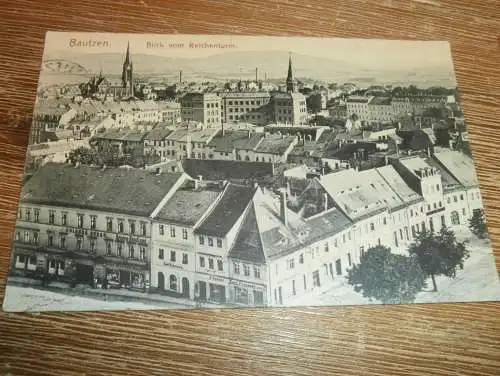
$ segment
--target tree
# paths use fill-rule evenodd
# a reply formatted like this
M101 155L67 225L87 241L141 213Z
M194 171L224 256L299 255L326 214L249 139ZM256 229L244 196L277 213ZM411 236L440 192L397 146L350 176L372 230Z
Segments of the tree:
M417 260L426 275L431 277L433 285L433 292L437 291L435 276L442 275L446 276L450 278L455 278L457 270L462 270L464 265L465 260L469 257L469 251L466 247L465 242L458 242L454 232L450 229L443 227L438 233L424 231L419 233L414 243L410 245L409 254Z
M425 275L420 266L415 259L402 255L392 254L390 248L383 246L377 246L367 250L362 256L359 264L355 264L348 272L348 283L353 286L356 292L362 292L363 296L372 299L376 299L385 304L389 304L408 303L413 301L415 297L425 286Z
M68 159L72 165L78 163L85 165L102 165L102 159L98 153L98 152L93 149L87 148L83 146L71 151L68 155Z
M488 236L487 228L485 220L484 210L480 209L481 210L474 210L472 218L469 219L469 227L472 233L478 237L478 238L483 239L487 238Z

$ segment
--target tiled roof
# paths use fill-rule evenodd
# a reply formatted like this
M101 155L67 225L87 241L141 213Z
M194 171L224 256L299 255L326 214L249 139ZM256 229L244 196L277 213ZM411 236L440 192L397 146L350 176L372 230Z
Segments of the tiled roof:
M252 205L242 225L237 237L234 245L229 253L229 257L235 259L249 262L257 264L264 264L266 259L257 223L257 219L254 207Z
M117 130L111 130L104 133L98 134L94 137L95 139L106 140L126 141L139 142L143 140L148 136L148 132L144 131L139 131L133 130L129 131Z
M218 131L218 129L203 129L199 130L197 129L193 130L184 128L186 129L182 129L176 130L169 134L166 139L172 141L183 142L187 142L188 134L191 138L191 142L206 142L210 140Z
M172 131L163 127L155 127L149 132L145 138L145 140L157 141L161 141L165 139Z
M237 150L253 150L260 142L262 138L262 135L249 132L251 131L226 131L224 135L220 134L213 138L208 144L209 147L213 147L215 152L231 152L236 149Z
M181 177L182 173L166 173L159 175L155 175L148 171L136 169L125 169L119 168L103 170L86 166L75 167L71 165L67 165L48 163L40 168L26 183L21 191L21 202L26 202L67 207L81 208L118 213L124 213L132 215L149 216L164 197L172 188Z
M296 137L292 136L287 136L282 138L278 136L269 135L269 136L264 137L255 150L256 152L261 153L280 155L283 155L286 150L296 141Z
M185 159L183 162L183 168L186 173L192 177L203 176L203 180L247 179L256 179L266 177L273 176L273 166L271 163L261 162L252 162L224 160L211 160Z
M390 105L391 103L391 98L389 97L378 97L376 96L372 98L372 99L369 103L369 105Z
M478 180L473 160L468 156L460 151L452 150L447 150L435 153L433 157L438 161L441 166L445 169L457 180L466 187L469 187L478 185ZM443 168L440 168L441 171Z
M248 206L255 192L255 188L245 186L241 186L232 184L228 184L221 198L211 212L194 232L215 236L224 237L233 227L237 221L243 214L245 210Z
M163 207L160 210L155 218L158 220L162 220L183 225L192 226L197 223L217 198L221 191L221 189L216 189L215 187L200 189L193 189L192 182L187 182L183 187L176 191Z

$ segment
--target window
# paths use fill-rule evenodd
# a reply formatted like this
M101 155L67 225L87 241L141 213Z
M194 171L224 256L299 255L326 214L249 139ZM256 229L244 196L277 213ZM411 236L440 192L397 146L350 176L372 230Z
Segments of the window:
M221 238L217 238L217 246L218 248L222 248L222 240Z
M94 239L90 239L89 246L91 254L92 252L93 254L96 250L96 240Z
M250 268L248 264L243 264L244 274L244 276L250 276Z
M176 291L177 289L177 277L174 275L170 275L169 280L169 288Z
M460 194L460 200L463 201L464 199L464 195L462 194Z
M81 250L83 245L83 240L80 236L79 238L77 238L76 242L76 246L77 250Z
M147 229L146 228L146 222L141 222L140 225L140 231L142 236L146 236Z
M65 248L66 244L66 237L65 235L61 235L60 238L60 246L61 248Z
M37 257L35 256L31 256L29 259L29 264L32 265L36 265Z
M106 222L106 228L108 232L112 232L113 230L113 219L111 217L107 217Z
M320 285L319 271L314 271L313 274L313 286L315 287L319 287Z
M164 249L162 248L160 248L158 252L158 257L161 261L162 260L164 259Z
M221 260L217 260L217 264L218 268L219 271L223 271L223 261Z
M33 232L33 242L34 244L38 244L38 232Z
M346 242L346 238L345 233L342 235L342 240L344 244Z
M170 251L170 262L176 262L176 252L174 251Z
M51 235L48 235L48 246L52 246L53 244L53 235L49 234Z
M187 263L188 265L188 255L187 253L183 253L182 262L182 264L186 265Z
M234 274L235 274L239 275L240 273L240 264L238 263L233 263Z
M171 226L170 227L170 236L173 238L175 238L175 227Z
M96 221L97 217L95 216L91 216L90 219L90 228L92 229L96 229Z
M299 264L303 264L304 262L304 256L302 252L299 256Z
M208 259L209 269L212 269L213 271L214 267L214 259L210 258Z
M200 245L204 245L204 237L205 236L201 235L199 237L199 243Z
M199 259L200 267L204 268L205 266L205 258L202 256L201 255Z
M136 230L136 226L135 221L130 220L129 223L129 228L130 234L135 234Z
M123 244L122 242L118 242L117 245L117 256L121 257L122 255L123 248Z
M455 202L457 202L458 201L457 196L453 196L454 203Z
M296 295L296 293L295 280L292 280L292 295Z
M463 207L462 212L463 216L466 216L466 209L464 208Z
M145 247L141 246L140 249L140 260L143 261L145 260L146 256L146 251Z
M123 219L119 219L118 222L118 231L119 233L123 233L124 231L124 223Z
M348 260L348 265L351 266L352 264L351 254L349 253L347 254Z
M360 258L364 257L365 252L364 247L365 246L361 246L360 249Z
M25 212L25 219L28 221L32 220L31 219L31 211L30 209L26 209Z
M159 225L159 233L160 235L164 235L164 225Z
M294 259L292 258L290 259L288 259L288 267L289 269L293 269L294 267Z
M213 238L209 237L208 238L208 246L213 247L214 243L213 242Z
M77 227L82 228L84 223L84 218L82 214L77 214Z
M325 252L329 252L329 245L327 241L324 245L324 250Z
M112 246L111 241L107 241L106 244L106 254L107 256L111 256L112 252Z
M254 266L254 277L260 279L261 275L260 271L260 267L258 266Z
M437 209L437 203L433 203L433 208L436 209Z
M133 246L129 246L129 257L130 259L134 259L135 253L134 247Z
M439 191L440 191L440 185L438 184L436 184L436 190Z
M375 228L374 223L370 223L370 229L371 231L375 231Z
M451 197L448 197L447 199L447 203L450 204L451 202Z
M52 209L50 212L49 210L49 224L54 224L55 220L55 213Z
M182 229L182 237L184 240L188 239L188 233L187 229Z

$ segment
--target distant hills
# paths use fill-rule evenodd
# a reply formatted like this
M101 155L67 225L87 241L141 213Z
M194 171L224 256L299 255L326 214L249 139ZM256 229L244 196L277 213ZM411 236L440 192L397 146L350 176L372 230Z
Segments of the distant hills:
M89 73L86 68L79 64L75 62L65 60L57 59L51 59L49 60L43 60L41 68L42 72L55 73L83 74L87 74Z
M288 66L288 53L283 51L267 51L263 52L245 51L230 51L196 59L176 58L144 54L131 54L135 73L142 76L163 76L168 79L178 80L179 70L183 70L183 81L234 79L255 79L255 68L258 68L258 79L285 79ZM363 68L355 62L344 59L333 59L297 54L292 54L293 66L295 77L329 82L382 83L401 85L415 84L421 86L454 86L455 82L452 67L448 66L425 66L406 70L402 69L397 71L391 70ZM98 73L102 69L104 74L120 74L125 54L114 53L90 54L77 54L67 51L63 51L56 57L51 57L45 61L51 69L69 73L86 72ZM53 62L61 62L60 66Z

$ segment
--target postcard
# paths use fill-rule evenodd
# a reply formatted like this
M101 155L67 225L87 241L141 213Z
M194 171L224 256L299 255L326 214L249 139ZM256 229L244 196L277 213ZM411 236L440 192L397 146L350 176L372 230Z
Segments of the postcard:
M17 219L15 226L3 310L13 312L314 306L489 301L500 299L500 285L486 224L480 188L469 147L467 129L456 83L450 46L447 42L281 37L119 34L47 32Z

